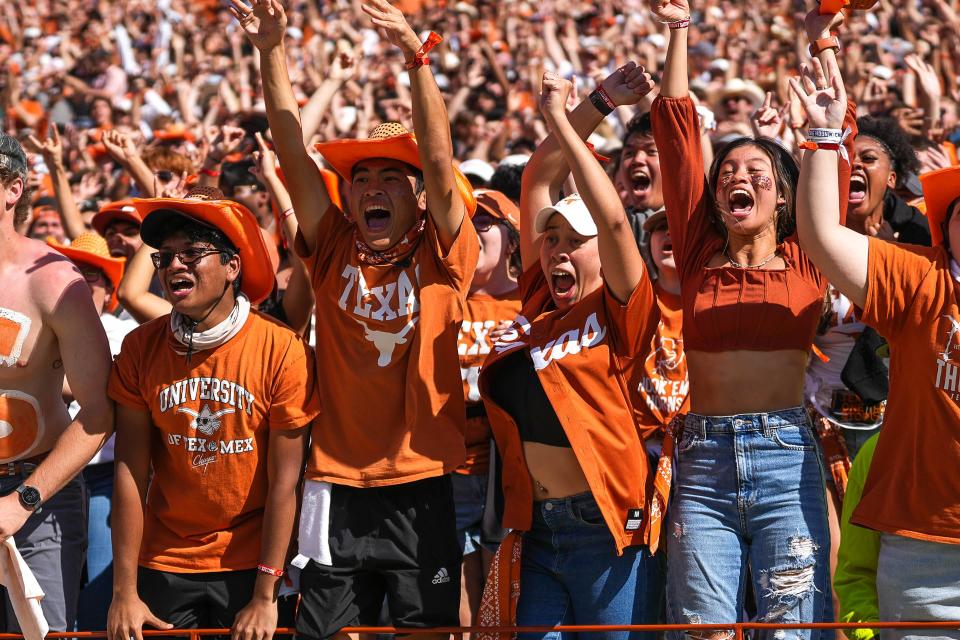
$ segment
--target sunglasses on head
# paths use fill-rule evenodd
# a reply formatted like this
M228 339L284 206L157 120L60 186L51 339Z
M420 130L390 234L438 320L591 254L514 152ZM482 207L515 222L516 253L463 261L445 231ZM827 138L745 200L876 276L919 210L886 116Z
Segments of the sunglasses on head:
M208 255L225 253L221 250L212 248L189 248L179 251L161 250L151 254L151 259L156 269L164 269L170 266L175 257L184 265L191 265L199 261Z

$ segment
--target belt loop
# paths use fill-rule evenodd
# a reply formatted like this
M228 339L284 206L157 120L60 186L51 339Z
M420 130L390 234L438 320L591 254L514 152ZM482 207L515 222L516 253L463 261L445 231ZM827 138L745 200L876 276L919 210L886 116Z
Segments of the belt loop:
M765 412L760 414L760 420L761 422L763 435L766 437L770 437L772 433L772 429L770 425L768 420L769 414Z
M700 431L699 436L703 439L705 439L707 434L707 417L701 415L699 423Z

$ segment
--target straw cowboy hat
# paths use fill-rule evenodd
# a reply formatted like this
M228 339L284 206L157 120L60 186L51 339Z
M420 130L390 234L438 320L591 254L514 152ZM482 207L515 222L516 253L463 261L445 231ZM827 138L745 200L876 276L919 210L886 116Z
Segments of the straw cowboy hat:
M315 147L344 181L351 182L353 167L361 161L377 158L397 160L413 166L422 171L422 167L414 134L410 132L401 124L394 122L387 122L379 125L373 129L368 139L349 139L318 143ZM454 171L458 189L466 206L467 212L472 215L476 208L476 203L470 182L458 168L454 167Z
M210 188L198 188L183 198L168 198L134 199L132 203L138 213L142 216L141 237L147 245L158 249L163 239L162 234L168 221L176 217L184 217L221 231L238 250L241 262L241 291L256 305L271 294L275 283L275 275L270 255L256 218L247 208L235 201L225 200L219 190Z
M758 108L763 103L765 96L764 91L755 83L751 81L738 78L734 78L726 82L721 93L721 101L732 96L744 96L749 100L754 108Z
M117 294L124 270L126 260L122 258L114 258L110 255L106 240L96 233L92 232L84 232L76 237L69 245L56 243L53 239L48 240L48 244L76 264L82 264L94 267L103 271L107 280L112 284L113 292L105 307L108 312L113 312L118 305Z
M133 206L131 200L121 200L108 203L100 208L98 212L93 218L91 222L94 229L101 235L105 235L106 229L109 225L115 221L123 221L140 226L142 222L141 216Z
M948 214L950 205L960 197L960 166L941 169L918 176L923 188L924 200L933 246L943 245L944 240L942 230L942 225Z

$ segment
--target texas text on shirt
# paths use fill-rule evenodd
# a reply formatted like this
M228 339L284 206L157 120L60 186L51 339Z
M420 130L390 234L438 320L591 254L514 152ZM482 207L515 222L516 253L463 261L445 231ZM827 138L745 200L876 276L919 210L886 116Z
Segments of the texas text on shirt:
M252 309L245 325L233 339L214 350L193 352L189 363L182 353L184 348L173 336L168 315L140 326L128 335L110 373L109 396L122 405L149 411L155 429L151 439L151 461L154 471L147 500L139 565L153 569L183 573L249 569L258 566L263 513L268 484L265 454L270 430L303 428L319 413L312 352L304 342L284 326Z
M315 253L308 256L301 238L296 245L311 274L316 296L316 343L321 401L325 409L312 442L307 478L356 487L372 487L406 483L451 472L464 463L465 405L460 381L457 342L465 298L478 258L479 242L468 220L462 227L446 256L441 251L432 217L426 214L426 228L410 242L417 244L406 258L380 265L365 264L358 255L355 225L349 223L339 209L331 206L320 222Z
M649 352L645 354L642 366L634 368L634 374L638 381L635 386L640 399L635 402L641 423L666 427L676 415L689 412L689 383L682 334L682 316L680 296L669 292L654 284L660 318L653 336Z
M499 297L476 294L468 296L458 339L458 352L460 360L460 370L467 404L466 445L467 461L457 472L472 475L486 474L489 470L491 429L479 392L479 375L482 364L492 349L493 344L489 337L490 332L504 321L513 321L520 311L519 288Z
M512 417L488 398L491 379L496 376L498 363L519 349L528 349L546 394L558 417L620 553L627 546L645 543L641 522L628 521L628 511L639 509L646 516L645 501L649 467L643 441L653 429L642 430L636 422L629 384L632 367L642 363L658 320L649 278L642 277L626 305L622 305L603 287L585 297L564 314L556 312L539 262L520 277L522 309L514 325L497 341L480 374L480 387L503 461L503 486L506 499L503 527L524 531L531 527L534 495L519 433Z
M942 247L931 248L890 243L870 237L867 296L863 320L887 338L890 344L890 393L884 420L896 428L881 432L872 467L884 472L869 474L859 506L850 521L855 524L906 537L960 545L960 476L955 471L960 465L960 286L951 273L949 253Z

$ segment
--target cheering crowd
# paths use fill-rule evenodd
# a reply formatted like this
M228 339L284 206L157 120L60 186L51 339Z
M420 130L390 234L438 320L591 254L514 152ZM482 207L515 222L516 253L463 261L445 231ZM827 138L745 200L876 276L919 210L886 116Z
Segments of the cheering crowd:
M716 624L667 636L728 640L738 619L778 623L960 620L960 447L960 1L890 0L838 13L792 0L761 3L714 0L489 1L281 0L43 0L0 7L0 274L0 554L6 628L34 639L50 631L106 630L111 640L141 639L143 629L230 628L233 640L266 640L281 626L321 640L356 625L398 627ZM955 637L959 630L859 629L845 632L852 640ZM834 630L760 631L762 637L829 638ZM654 633L607 631L596 636L652 638ZM569 634L522 632L524 639Z

